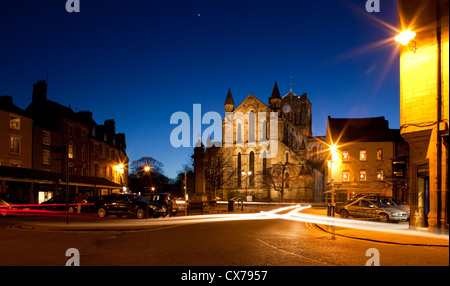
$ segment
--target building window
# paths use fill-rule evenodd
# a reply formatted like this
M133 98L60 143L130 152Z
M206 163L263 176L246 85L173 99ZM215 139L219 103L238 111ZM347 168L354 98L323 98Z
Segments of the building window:
M290 188L289 179L289 174L290 173L286 172L285 177L285 186L286 188Z
M249 171L251 171L251 174L249 178L249 184L250 186L254 186L254 172L255 174L254 167L254 161L255 163L254 156L254 151L250 152L249 163Z
M88 142L88 130L83 130L83 142Z
M251 110L249 114L248 125L248 143L251 144L255 144L256 142L256 120L255 113L252 111Z
M343 171L342 176L343 183L344 182L349 182L349 171Z
M11 115L10 118L10 128L13 129L20 130L21 128L21 124L20 117L13 115Z
M242 170L241 169L242 165L241 164L241 153L238 153L237 171L237 186L240 187L241 187L241 174Z
M286 153L286 163L290 162L289 161L289 153Z
M43 131L42 135L43 137L43 145L50 146L51 144L51 132L47 131Z
M69 159L73 159L74 157L73 146L71 142L68 146L68 155Z
M242 127L240 123L238 123L237 130L237 136L236 143L238 144L243 143L242 136Z
M366 174L366 170L360 170L360 181L366 181L367 179Z
M267 156L264 150L263 154L262 165L262 170L263 178L265 179L267 175L267 158L266 158Z
M378 150L377 148L377 160L383 160L383 149L379 148Z
M43 162L41 162L45 165L50 165L51 161L50 163L50 150L48 150L44 149L43 152Z
M73 136L73 127L71 126L69 126L68 130L68 134L71 139Z
M359 155L360 161L365 161L367 160L367 156L366 151L365 149L361 149L360 152L360 157Z
M10 146L10 152L16 154L20 154L21 148L21 138L11 137Z
M342 153L342 161L345 162L349 162L350 160L349 150L343 150Z
M384 175L383 170L378 170L377 173L377 180L379 181L383 181L384 179Z

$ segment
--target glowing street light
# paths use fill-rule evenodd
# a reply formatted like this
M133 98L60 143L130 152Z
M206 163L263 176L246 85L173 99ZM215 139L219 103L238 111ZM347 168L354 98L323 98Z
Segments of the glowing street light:
M246 176L247 174L246 181L246 185L245 189L246 199L248 195L247 194L248 183L249 177L250 176L252 175L252 172L250 171L247 172L243 171L240 173L244 176Z
M395 37L395 40L405 46L416 36L416 33L412 31L408 30L405 30Z

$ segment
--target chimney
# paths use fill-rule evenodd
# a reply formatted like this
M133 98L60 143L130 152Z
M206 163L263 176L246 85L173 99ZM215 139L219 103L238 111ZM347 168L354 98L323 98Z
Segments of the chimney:
M3 105L8 106L10 106L14 103L13 102L12 96L4 95L5 96L0 96L0 103Z
M47 85L46 81L38 81L37 83L33 84L33 91L32 98L32 102L38 102L45 101L47 98Z
M113 134L115 134L115 123L114 119L107 119L109 120L105 120L104 123L105 129Z

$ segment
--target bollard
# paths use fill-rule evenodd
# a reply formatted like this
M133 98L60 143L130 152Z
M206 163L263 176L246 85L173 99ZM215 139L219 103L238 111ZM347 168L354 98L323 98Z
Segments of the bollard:
M335 206L331 204L327 204L327 216L329 216L334 217L335 215Z
M228 203L228 211L229 211L233 212L234 210L234 202L233 200L229 200Z

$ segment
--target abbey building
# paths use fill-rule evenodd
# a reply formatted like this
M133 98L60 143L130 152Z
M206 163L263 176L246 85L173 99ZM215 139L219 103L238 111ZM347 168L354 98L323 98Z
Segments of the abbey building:
M253 95L249 95L239 105L235 105L231 90L228 91L224 107L227 114L232 116L231 126L226 126L227 116L225 116L223 131L231 130L228 135L224 133L222 145L219 149L207 148L207 153L214 154L209 160L221 162L212 165L220 168L220 183L213 187L215 195L227 199L239 197L249 200L268 201L313 201L322 199L323 187L322 162L318 156L312 156L309 146L314 144L314 150L317 150L317 142L312 135L312 123L311 104L306 93L299 96L291 91L282 97L276 82L268 101L268 105Z

